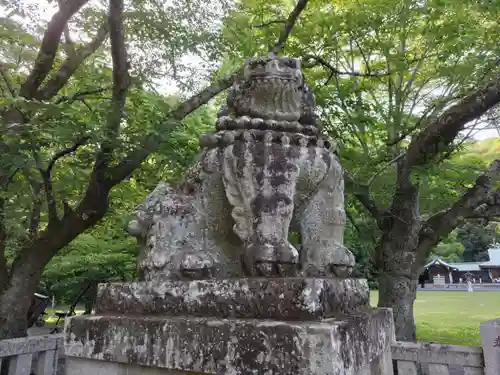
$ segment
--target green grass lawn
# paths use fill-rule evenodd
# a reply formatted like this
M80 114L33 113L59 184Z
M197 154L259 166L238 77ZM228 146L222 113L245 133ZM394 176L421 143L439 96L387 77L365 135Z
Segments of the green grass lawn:
M426 342L433 341L444 344L451 344L473 346L481 346L479 327L481 322L500 317L500 292L480 292L470 293L466 292L426 291L419 291L414 306L414 311L417 329L417 340ZM373 306L377 306L378 296L378 291L371 291L371 302Z

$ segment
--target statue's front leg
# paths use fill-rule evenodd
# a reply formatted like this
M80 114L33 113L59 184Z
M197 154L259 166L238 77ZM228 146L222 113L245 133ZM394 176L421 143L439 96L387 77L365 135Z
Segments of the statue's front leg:
M252 262L258 274L266 276L275 275L288 275L293 274L298 262L298 252L288 241L289 229L294 210L294 198L298 168L294 163L276 159L264 168L262 183L259 194L253 203L254 223L254 235L245 251L247 259Z
M248 141L229 146L225 152L225 178L226 192L230 201L234 208L232 214L236 224L234 228L235 232L241 239L244 245L243 262L246 274L250 276L282 276L294 274L298 264L298 252L288 241L288 232L294 209L294 198L298 173L298 165L290 154L290 149L280 144L272 144L268 142L256 142Z
M347 277L351 274L355 261L353 254L343 245L344 228L346 220L344 205L344 184L342 168L336 156L331 155L329 172L324 180L310 199L300 218L302 250L301 257L303 269L308 276L328 276Z

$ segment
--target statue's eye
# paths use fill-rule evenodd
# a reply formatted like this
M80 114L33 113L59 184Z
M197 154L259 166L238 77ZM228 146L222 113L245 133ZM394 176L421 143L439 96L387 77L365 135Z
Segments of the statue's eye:
M289 67L289 68L296 69L297 69L297 65L295 60L293 59L288 59L285 63L285 65Z

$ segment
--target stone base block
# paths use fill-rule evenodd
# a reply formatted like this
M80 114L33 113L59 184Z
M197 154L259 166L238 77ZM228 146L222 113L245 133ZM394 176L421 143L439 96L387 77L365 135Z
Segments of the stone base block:
M279 320L320 320L350 313L369 308L369 288L366 280L360 279L314 278L298 278L265 278L208 280L190 281L169 281L161 283L146 282L102 284L99 288L96 307L96 314L128 314L182 316L186 315L202 317L276 319Z
M265 374L275 375L392 375L390 348L393 337L392 312L388 309L377 309L340 318L305 322L241 319L225 319L190 317L156 317L103 315L73 317L67 321L65 329L65 349L68 360L67 375L83 374L82 366L88 365L86 374L99 374L95 370L101 364L112 367L106 375L160 375L179 374L175 371L204 374L235 375Z

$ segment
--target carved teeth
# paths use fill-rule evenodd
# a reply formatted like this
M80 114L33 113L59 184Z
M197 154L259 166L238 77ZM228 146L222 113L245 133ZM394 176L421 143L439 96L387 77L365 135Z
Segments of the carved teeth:
M226 125L230 123L235 119L233 117L229 116L222 116L221 118L220 116L219 122L220 124L228 126Z
M278 122L275 120L268 120L266 121L269 126L273 129L277 127Z
M273 132L265 132L264 137L263 136L264 143L268 144L272 143L273 139Z
M242 136L243 140L247 142L251 142L253 139L252 134L248 131L243 131Z
M258 128L263 126L264 124L264 120L260 118L252 118L251 121L252 126L254 126Z
M281 143L284 145L282 146L288 147L290 144L290 137L286 135L282 135L281 138Z
M318 133L318 131L316 127L311 125L307 125L309 126L305 126L303 130L304 133L310 135L314 135Z
M234 124L235 124L237 128L244 128L247 123L245 120L245 117L238 117L237 119L236 117Z

